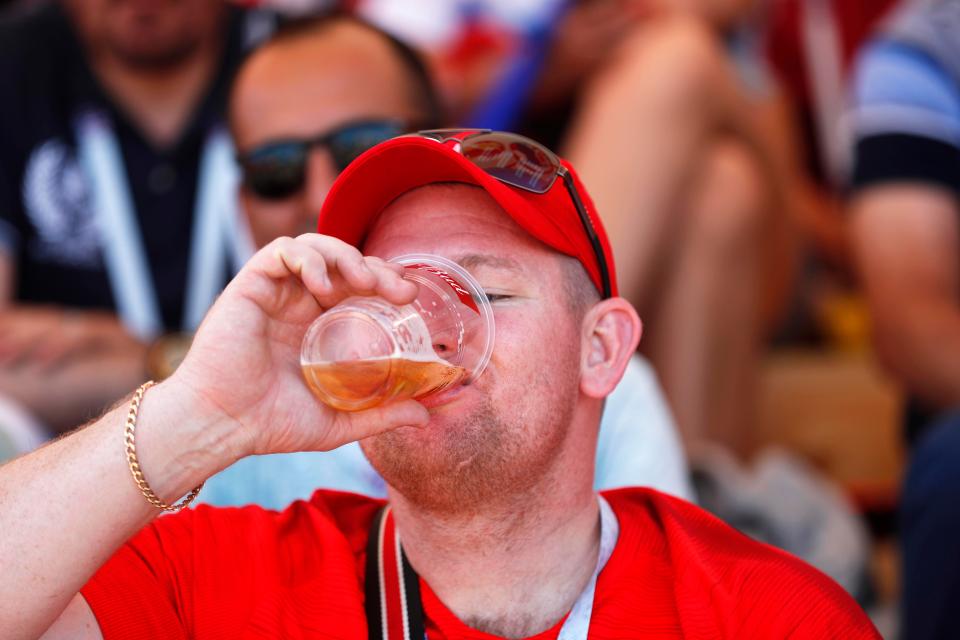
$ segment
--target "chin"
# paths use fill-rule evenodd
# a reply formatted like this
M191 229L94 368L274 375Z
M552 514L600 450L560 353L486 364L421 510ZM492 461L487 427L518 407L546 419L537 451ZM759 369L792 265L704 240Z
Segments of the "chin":
M432 421L424 429L402 428L364 440L362 446L369 460L390 486L408 502L428 511L440 514L475 513L487 506L527 494L545 475L557 457L564 438L563 429L551 430L539 437L534 435L526 422L503 420L487 397L481 396L468 412L461 405L470 394L463 394L456 400L431 411Z

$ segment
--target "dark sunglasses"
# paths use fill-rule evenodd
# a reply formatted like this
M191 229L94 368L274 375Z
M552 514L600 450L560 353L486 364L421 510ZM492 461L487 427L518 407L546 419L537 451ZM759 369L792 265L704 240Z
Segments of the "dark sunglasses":
M338 170L341 171L363 152L382 142L405 133L410 129L401 122L394 120L371 120L353 122L314 137L305 139L290 139L270 141L238 156L238 160L242 169L244 186L260 198L267 200L278 200L288 198L301 190L305 182L307 162L311 149L320 145L328 150Z
M526 137L511 133L471 129L440 129L420 131L410 135L432 139L442 143L452 140L459 141L459 152L474 164L493 177L511 186L542 195L551 189L557 178L561 177L574 205L597 260L601 278L603 298L609 298L612 290L608 266L599 237L576 188L572 175L561 163L558 156L542 145Z

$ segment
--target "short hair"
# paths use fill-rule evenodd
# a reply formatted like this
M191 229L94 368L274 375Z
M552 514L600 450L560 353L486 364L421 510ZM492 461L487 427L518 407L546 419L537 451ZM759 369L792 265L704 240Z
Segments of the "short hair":
M277 28L272 35L251 53L267 48L275 44L314 34L338 24L352 24L367 30L381 38L407 71L411 82L411 96L426 119L422 122L411 123L420 128L427 129L442 126L445 121L443 106L425 62L419 53L406 43L380 28L354 15L341 10L332 10L318 15L288 18L281 18Z
M601 300L600 293L588 274L583 264L575 257L563 255L562 272L564 293L568 307L575 319L581 319L592 306Z

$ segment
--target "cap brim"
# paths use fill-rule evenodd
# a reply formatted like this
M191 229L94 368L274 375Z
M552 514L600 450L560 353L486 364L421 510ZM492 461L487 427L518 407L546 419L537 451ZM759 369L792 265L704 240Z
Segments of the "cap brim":
M326 198L318 220L318 233L338 238L360 247L377 216L395 199L418 187L441 182L460 182L481 187L527 232L560 252L576 256L576 241L542 212L547 195L530 193L511 187L491 176L448 145L426 138L410 136L398 138L377 146L363 154L342 173Z

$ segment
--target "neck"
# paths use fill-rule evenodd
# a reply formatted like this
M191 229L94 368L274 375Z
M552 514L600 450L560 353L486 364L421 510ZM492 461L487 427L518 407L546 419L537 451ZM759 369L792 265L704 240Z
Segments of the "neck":
M509 638L527 637L551 628L569 611L595 571L599 548L600 530L597 498L588 480L579 491L557 491L557 483L547 483L510 502L477 512L457 514L423 512L391 490L391 504L404 549L413 566L445 605L462 621L475 629Z
M216 72L221 46L219 39L210 38L179 63L165 68L148 70L130 64L108 51L95 52L91 60L93 72L111 97L138 128L146 139L157 148L171 147L182 134Z

